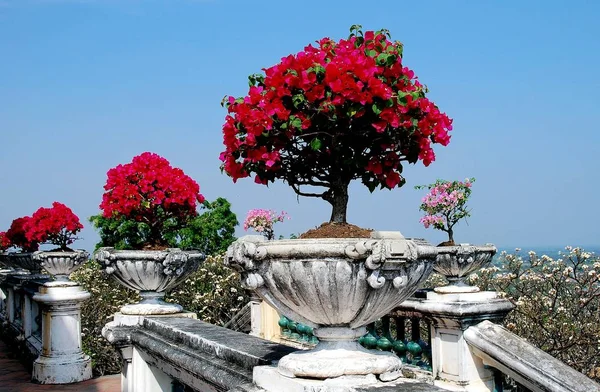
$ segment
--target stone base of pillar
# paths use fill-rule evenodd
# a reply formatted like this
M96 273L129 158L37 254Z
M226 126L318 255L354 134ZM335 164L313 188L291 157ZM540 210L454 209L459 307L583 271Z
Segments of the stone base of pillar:
M76 283L69 281L52 281L44 284L40 287L38 293L33 296L33 300L37 301L42 309L42 353L34 362L32 377L32 381L41 384L66 384L84 381L92 378L91 361L89 356L85 355L81 349L81 304L91 296Z
M91 358L86 355L79 355L71 357L63 356L57 358L47 357L42 355L35 360L33 365L32 380L37 383L44 384L66 384L84 381L92 378Z

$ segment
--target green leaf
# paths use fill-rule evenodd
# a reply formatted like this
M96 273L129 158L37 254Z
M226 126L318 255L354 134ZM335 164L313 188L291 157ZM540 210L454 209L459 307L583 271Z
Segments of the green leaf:
M375 102L374 104L373 102L372 109L374 113L374 114L379 115L382 111Z
M385 64L389 56L388 54L382 53L377 56L377 59L376 59L379 64Z
M310 142L311 149L315 151L318 151L321 147L322 144L320 140L321 139L315 138Z
M291 126L298 129L301 129L302 123L302 122L299 118L295 117L291 120Z
M371 49L366 51L366 54L371 57L375 57L377 54L377 52L375 50Z

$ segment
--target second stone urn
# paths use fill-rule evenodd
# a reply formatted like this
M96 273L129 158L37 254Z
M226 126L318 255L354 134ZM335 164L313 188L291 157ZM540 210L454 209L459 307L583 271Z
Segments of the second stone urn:
M124 286L130 289L138 291L143 300L135 304L124 305L121 309L121 313L131 315L154 315L179 313L184 309L179 305L163 301L165 291L175 286L197 269L200 263L205 259L205 255L198 251L184 251L174 248L163 250L117 250L113 248L105 247L97 250L94 255L95 260L101 263L104 271Z
M38 261L33 258L33 252L8 252L1 255L3 263L7 266L15 269L17 273L23 273L40 274L42 266Z
M390 381L400 376L401 361L394 354L367 350L358 345L357 339L366 333L366 325L387 314L414 293L431 272L436 255L436 248L422 241L418 242L405 239L399 232L375 232L370 239L351 238L339 239L314 239L267 241L259 236L243 236L228 248L225 262L241 272L243 285L254 291L282 315L314 328L314 334L320 342L315 349L287 355L278 362L278 372L284 376L323 379L351 375L377 375L381 381Z
M84 250L76 250L72 251L37 251L33 253L32 258L51 275L58 281L69 281L69 275L76 270L87 261L89 257L89 253Z
M476 246L468 244L461 244L454 246L437 246L437 255L434 270L444 276L449 281L449 285L441 287L435 288L435 291L439 293L457 293L478 292L479 288L475 286L470 286L465 282L468 275L488 265L497 251L496 247L492 244L488 244L481 246Z

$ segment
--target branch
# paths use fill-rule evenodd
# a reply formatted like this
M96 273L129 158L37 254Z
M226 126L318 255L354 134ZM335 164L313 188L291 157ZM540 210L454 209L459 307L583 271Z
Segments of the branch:
M308 193L300 191L300 190L299 186L296 185L288 182L289 184L295 192L296 193L301 196L312 197L324 198L326 192L320 193L322 194L314 193Z

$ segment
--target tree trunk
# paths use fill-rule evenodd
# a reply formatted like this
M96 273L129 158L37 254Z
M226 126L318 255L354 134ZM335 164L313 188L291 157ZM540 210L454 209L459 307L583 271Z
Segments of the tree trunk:
M332 213L330 219L330 223L347 223L346 216L347 212L348 198L348 184L339 183L330 189L330 195L326 199L332 206Z
M454 244L453 231L452 227L451 229L450 227L447 232L449 238L449 242L453 244Z

